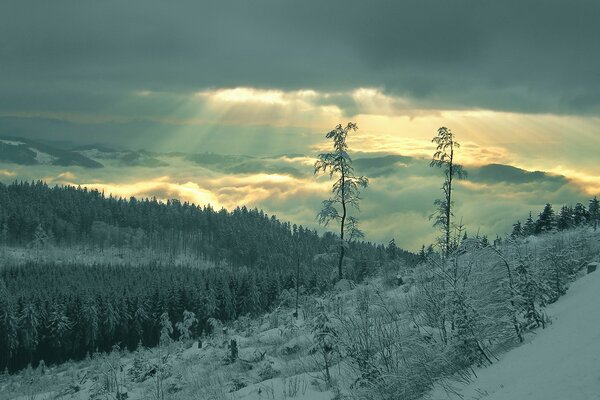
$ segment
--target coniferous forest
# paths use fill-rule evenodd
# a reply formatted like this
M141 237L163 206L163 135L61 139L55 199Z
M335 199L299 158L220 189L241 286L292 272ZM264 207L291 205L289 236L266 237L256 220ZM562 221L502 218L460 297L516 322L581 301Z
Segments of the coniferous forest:
M16 371L30 364L35 365L42 359L46 363L58 363L70 359L79 359L97 351L108 351L115 345L133 350L140 344L148 348L158 344L160 336L160 317L165 311L173 324L182 321L184 311L192 311L200 323L194 325L194 337L211 332L210 318L225 322L244 316L255 316L277 306L296 285L297 275L303 293L323 292L332 286L331 271L322 265L338 242L333 234L320 235L315 231L281 221L256 209L237 208L231 212L171 200L165 203L152 199L126 199L107 197L97 191L71 187L50 187L42 182L16 182L9 185L0 184L0 222L3 246L24 248L30 252L45 253L56 247L85 248L100 252L111 247L145 249L171 254L185 253L196 256L197 265L177 266L156 261L147 265L113 265L109 260L84 266L71 263L56 263L51 260L4 265L0 272L0 368ZM413 264L418 257L399 248L354 241L349 244L349 253L354 259L346 274L358 282L368 275L377 272L384 261L401 259Z

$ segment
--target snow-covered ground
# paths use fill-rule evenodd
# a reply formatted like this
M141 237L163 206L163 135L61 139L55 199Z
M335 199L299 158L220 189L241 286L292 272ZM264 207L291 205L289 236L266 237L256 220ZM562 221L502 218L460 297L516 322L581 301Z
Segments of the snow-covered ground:
M537 330L528 342L502 356L500 361L487 368L476 370L478 378L466 386L456 388L465 400L600 400L600 271L596 271L574 282L566 296L547 309L553 323L544 330ZM434 400L450 398L443 390L438 390L431 395Z
M97 354L86 360L42 368L24 370L13 376L0 376L0 399L43 400L58 398L77 400L115 398L115 384L131 400L159 399L180 400L196 399L237 400L290 399L307 400L391 398L368 392L360 392L348 361L342 358L331 365L331 387L325 385L320 355L311 351L313 340L309 320L315 314L317 299L307 295L301 302L300 320L292 318L293 308L286 302L271 312L252 319L245 317L226 326L215 320L214 333L198 342L173 343L153 349L141 349L135 353L115 352L109 355ZM524 343L503 354L496 354L501 359L489 367L475 369L477 376L468 384L454 383L456 394L447 394L441 386L450 383L446 380L424 399L449 400L600 400L600 269L573 281L566 295L545 310L552 322L545 328L528 333ZM394 310L408 324L407 301L415 289L409 285L386 287L381 276L358 285L341 285L321 299L330 313L340 309L355 313L359 294L367 291L382 304ZM591 247L586 254L580 254L584 263L598 260L597 237L584 232ZM20 259L25 256L16 249L0 249L0 254L6 259ZM229 359L231 339L239 352L235 361ZM57 249L53 259L61 259L62 254ZM403 331L393 331L395 341ZM165 375L156 372L161 364ZM413 282L413 277L408 276L405 282ZM127 260L136 254L125 254ZM541 247L545 242L536 239Z

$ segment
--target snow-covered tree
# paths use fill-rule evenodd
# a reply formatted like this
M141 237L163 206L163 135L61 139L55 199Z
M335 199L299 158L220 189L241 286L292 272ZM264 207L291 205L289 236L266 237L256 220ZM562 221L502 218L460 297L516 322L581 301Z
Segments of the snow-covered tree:
M46 321L49 334L52 340L52 344L59 352L61 348L63 341L67 336L67 334L72 328L73 324L66 314L63 305L55 305L51 311Z
M522 225L520 221L518 221L514 224L513 225L513 229L510 236L514 239L522 236L523 234L523 229Z
M105 305L103 319L102 324L103 322L103 330L108 339L112 339L113 335L114 335L116 330L119 323L119 317L118 310L115 306L111 300L107 300Z
M89 297L86 297L81 306L81 316L82 327L84 331L84 338L85 344L89 349L93 350L97 342L99 335L100 320L99 317L99 311L93 298Z
M588 223L590 219L590 216L588 211L585 206L581 203L577 202L573 210L573 222L574 226L581 226Z
M8 365L8 363L17 350L19 343L18 333L19 327L19 320L15 310L15 308L10 298L7 287L2 279L0 279L0 352L4 353L0 355L0 360L6 360L4 365Z
M148 306L144 300L138 298L136 301L136 305L135 310L132 317L134 326L134 330L140 338L143 336L146 323L150 318L148 312Z
M47 246L51 243L52 236L45 231L41 224L38 224L34 233L32 243L31 241L31 246L35 248L43 248Z
M538 233L550 232L556 230L556 223L555 214L552 205L548 202L544 207L543 211L539 215L538 219L536 223L535 233L540 234Z
M351 220L352 231L348 232L347 223L349 208L359 209L360 189L368 187L368 179L363 176L356 176L352 164L352 160L348 153L347 137L349 133L359 129L355 123L349 122L346 126L338 125L332 130L326 134L326 138L333 140L333 151L319 154L313 170L315 174L329 174L330 178L335 176L336 180L332 187L332 197L322 202L323 207L317 216L319 223L326 226L332 221L339 223L340 241L338 265L338 278L343 279L343 262L347 245L344 237L349 233L352 240L353 232L358 233L358 223L356 219Z
M314 341L310 351L315 354L320 358L319 366L324 370L324 375L327 386L331 384L331 377L330 370L338 350L338 332L325 308L325 306L322 302L317 305L317 311L310 323L310 328L313 335Z
M185 310L183 314L183 321L176 323L176 327L179 334L179 340L184 341L190 340L192 336L192 328L194 324L198 322L196 315L192 312Z
M32 303L27 303L21 312L19 318L19 324L21 335L20 342L23 346L28 351L30 360L31 362L32 355L39 343L40 337L40 332L39 309Z
M436 145L436 151L433 156L430 166L442 169L445 177L442 188L443 198L435 200L434 204L436 208L435 212L431 217L434 221L434 226L439 228L443 234L443 238L439 241L445 258L450 254L451 248L451 232L453 228L451 219L453 215L452 209L453 207L453 183L454 179L462 179L466 177L466 173L460 164L455 163L455 149L460 148L460 144L455 141L453 132L446 127L440 127L436 136L432 140Z
M160 344L163 345L169 344L172 341L173 327L167 312L163 312L160 317Z
M591 223L595 230L597 229L599 221L600 221L600 203L597 198L596 195L594 198L590 200L588 208L589 218Z
M532 255L525 250L521 250L516 256L516 262L517 264L515 269L516 275L515 283L518 294L518 304L524 319L523 328L527 329L540 326L545 327L545 317L542 310L547 302L546 294L548 290L537 268L531 262Z
M529 215L525 222L523 226L523 236L527 237L535 234L535 223L532 217L531 211L530 213L529 211Z
M565 230L573 228L575 226L574 219L574 212L572 208L566 205L561 208L557 221L557 230Z
M548 302L552 303L556 301L567 292L569 283L573 279L577 262L576 251L570 244L558 240L546 246L544 250L542 260L542 271L548 290L547 296Z

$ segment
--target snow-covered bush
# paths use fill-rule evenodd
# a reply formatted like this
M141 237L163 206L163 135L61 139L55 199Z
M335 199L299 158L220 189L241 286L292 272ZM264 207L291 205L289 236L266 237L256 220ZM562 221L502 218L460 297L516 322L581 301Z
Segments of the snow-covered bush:
M278 370L273 367L273 365L272 361L267 361L263 363L259 367L258 371L258 375L260 379L260 381L263 381L274 378L280 373Z

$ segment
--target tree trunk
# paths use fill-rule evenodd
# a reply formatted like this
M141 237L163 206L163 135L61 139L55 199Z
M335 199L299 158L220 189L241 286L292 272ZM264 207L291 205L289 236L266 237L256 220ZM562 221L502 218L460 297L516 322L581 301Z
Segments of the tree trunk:
M449 166L448 185L448 189L446 201L446 217L445 248L445 257L447 258L450 252L450 240L451 218L451 205L452 185L453 173L454 175L453 166L453 142L450 145L450 159Z
M341 186L341 196L342 212L342 216L340 226L340 253L338 265L338 278L340 281L343 277L343 273L342 269L344 254L345 256L344 238L344 234L345 222L347 214L346 202L345 195L345 173L342 167Z

